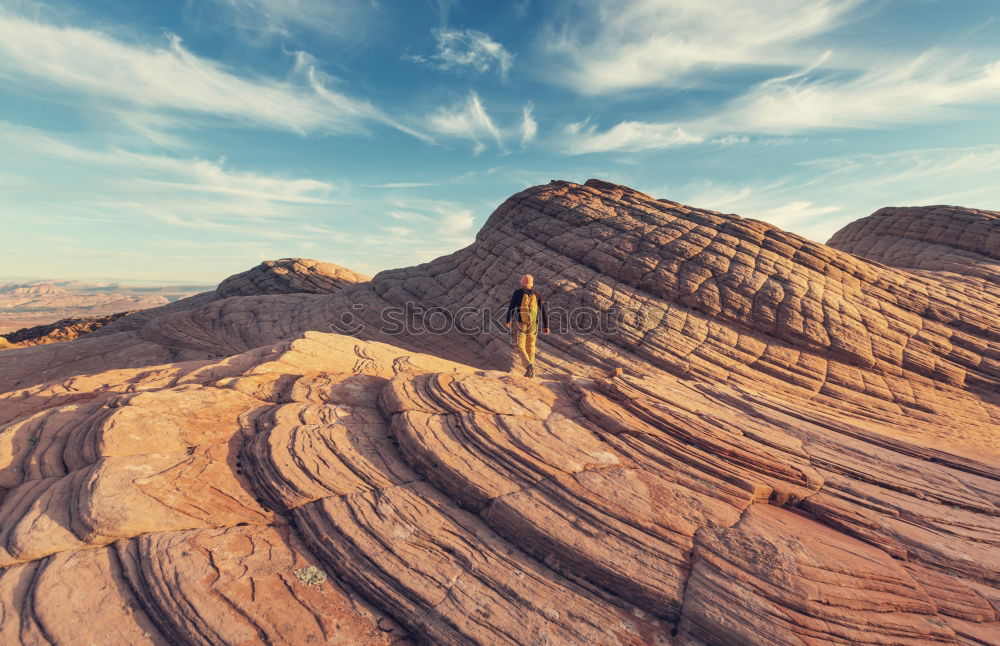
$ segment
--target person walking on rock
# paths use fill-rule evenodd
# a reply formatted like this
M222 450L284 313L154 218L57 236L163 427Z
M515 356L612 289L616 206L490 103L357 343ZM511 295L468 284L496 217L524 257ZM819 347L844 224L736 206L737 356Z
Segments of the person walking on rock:
M525 376L534 377L534 363L538 330L538 321L540 313L543 333L549 333L547 309L541 295L533 287L534 280L532 275L526 274L521 277L520 288L515 290L508 306L505 325L510 330L512 317L514 320L514 351L512 359L511 372L516 365L519 357L526 366Z

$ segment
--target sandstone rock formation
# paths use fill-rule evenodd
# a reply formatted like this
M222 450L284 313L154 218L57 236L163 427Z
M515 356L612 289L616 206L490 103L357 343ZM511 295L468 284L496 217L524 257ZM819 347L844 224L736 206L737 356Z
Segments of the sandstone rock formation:
M984 286L995 291L1000 280L996 265L1000 257L1000 231L997 224L1000 213L949 206L933 206L913 208L884 208L865 218L855 221L836 233L828 242L831 246L897 267L925 272L946 273L951 280L970 276L986 279Z
M50 324L21 329L0 336L7 343L6 347L26 347L73 340L95 331L120 318L135 313L131 311L126 311L100 317L64 319Z
M266 261L252 270L235 275L222 282L216 290L216 298L262 294L279 294L302 293L328 294L353 284L368 281L369 277L331 263L305 259L290 258L274 261Z
M227 278L214 290L191 296L160 307L143 310L116 322L99 333L103 335L139 331L139 335L129 335L127 339L119 337L120 342L131 343L144 334L156 337L154 330L177 323L184 326L185 316L199 316L199 312L214 315L220 307L230 309L238 317L246 305L253 303L275 304L275 307L295 307L292 303L313 302L306 295L330 295L346 287L367 281L368 277L337 265L309 259L288 258L274 261L266 261L251 269ZM287 317L282 315L271 322L279 328L264 333L269 342L292 336L281 327L296 320L297 316ZM230 352L215 347L213 352L183 353L193 356L224 356ZM201 309L236 296L258 296L264 299L235 299L226 305L218 304L211 308ZM183 349L169 341L165 344L179 351ZM149 362L149 358L142 358L135 365ZM255 345L250 341L250 345L240 344L244 349ZM195 332L194 337L203 336L201 332ZM287 294L288 298L273 298ZM189 333L178 331L183 337Z
M940 207L879 211L819 245L758 221L696 209L593 180L583 186L561 181L526 190L499 206L470 247L418 267L383 272L368 281L312 261L279 260L224 281L217 291L133 315L74 342L3 351L0 363L0 643L303 644L1000 644L1000 319L996 307L998 214ZM506 338L496 330L470 331L477 309L504 303L518 274L530 271L547 291L558 321L542 343L539 379L506 374ZM573 308L605 320L596 330L570 319ZM439 322L458 321L469 334ZM423 317L408 302L434 311Z

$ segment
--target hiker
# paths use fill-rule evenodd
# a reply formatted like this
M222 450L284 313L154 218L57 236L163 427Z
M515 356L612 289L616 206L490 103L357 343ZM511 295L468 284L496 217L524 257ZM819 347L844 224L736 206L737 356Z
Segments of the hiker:
M505 326L510 330L512 316L515 316L514 337L514 353L512 358L511 371L513 371L519 357L526 364L525 377L534 377L534 363L538 330L538 316L540 312L543 333L549 333L547 309L541 295L533 289L534 280L532 275L526 274L520 278L520 288L514 291L507 309Z

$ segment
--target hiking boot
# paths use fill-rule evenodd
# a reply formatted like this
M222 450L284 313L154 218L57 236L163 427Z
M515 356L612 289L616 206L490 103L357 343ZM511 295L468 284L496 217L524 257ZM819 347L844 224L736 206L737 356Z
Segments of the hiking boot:
M526 369L525 374L526 377L533 377L534 375L534 371L533 364L529 363Z

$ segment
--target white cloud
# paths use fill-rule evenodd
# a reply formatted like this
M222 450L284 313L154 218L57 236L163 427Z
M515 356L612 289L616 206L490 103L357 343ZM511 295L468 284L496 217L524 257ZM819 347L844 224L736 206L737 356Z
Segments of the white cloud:
M770 0L763 2L735 0L586 0L557 26L550 26L543 34L543 48L558 59L547 68L555 71L552 81L585 94L601 94L630 89L698 84L694 74L725 66L768 65L796 65L809 56L801 52L809 38L826 32L844 21L846 14L862 0Z
M177 151L191 148L192 143L177 133L190 126L182 116L169 115L153 110L145 110L133 107L119 108L107 107L106 111L114 119L114 127L107 133L108 139L134 141L137 134L143 140L157 147Z
M834 205L822 206L807 200L792 200L792 201L758 209L754 213L753 217L767 222L780 223L784 227L794 226L796 223L814 220L819 217L840 212L842 208Z
M202 58L185 49L177 36L168 35L164 46L122 42L98 31L46 24L0 12L0 78L29 87L33 92L43 89L74 92L89 103L113 112L138 111L149 119L153 114L170 115L183 114L221 119L257 127L302 133L315 132L335 134L364 132L366 123L381 123L418 135L394 121L370 103L330 89L315 61L306 53L298 53L288 79L282 80L240 75L216 62Z
M894 123L928 121L955 116L954 106L1000 101L1000 60L981 66L971 65L967 59L955 58L941 51L929 51L909 61L884 63L851 79L819 77L814 69L759 84L730 104L716 120L720 123L742 131L785 134L828 128L865 128Z
M538 125L533 116L533 104L529 103L523 107L522 115L521 134L521 145L523 149L537 137Z
M444 235L450 236L463 235L469 233L476 221L471 210L463 209L454 211L446 212L439 218L438 225L438 232Z
M994 179L1000 172L1000 144L971 147L909 150L883 154L864 154L826 158L800 164L795 173L765 184L735 185L702 182L677 189L669 197L698 207L733 213L762 220L823 243L835 232L850 222L868 215L885 206L949 204L991 210L1000 209L1000 192Z
M470 205L447 201L400 197L392 191L361 192L343 182L309 177L285 177L234 169L225 161L148 154L113 148L95 149L33 129L0 123L0 186L17 188L5 194L0 219L4 229L20 241L7 260L22 264L41 256L60 272L110 276L191 275L214 281L266 259L300 255L323 258L366 272L428 260L472 242L476 213ZM224 252L185 257L174 253L184 238ZM72 231L79 244L59 248L42 238L52 231ZM84 269L76 265L84 255L89 258ZM108 262L90 262L91 253ZM230 254L234 241L245 241Z
M488 147L488 142L492 141L502 153L507 154L506 142L519 137L522 148L528 145L537 135L538 125L533 116L533 105L530 101L523 106L519 120L502 127L496 124L475 92L471 92L466 98L455 103L448 107L440 107L422 119L420 129L445 138L468 140L473 143L473 152L478 155Z
M436 28L431 30L436 42L436 52L428 56L408 56L404 58L415 62L423 63L442 70L465 68L484 73L495 69L501 78L506 78L514 62L514 56L501 44L493 39L489 34L474 29L462 29Z
M256 237L262 242L276 239L307 240L314 236L297 227L274 227L275 221L305 221L322 211L334 211L350 188L337 183L310 178L289 178L231 169L224 162L140 153L117 149L97 150L80 146L29 128L0 123L0 146L9 156L0 166L1 183L19 179L28 184L21 195L47 195L47 199L22 201L18 195L10 195L9 207L30 221L50 219L64 225L78 214L112 240L123 229L134 231L155 222L185 229L192 229L227 237ZM131 241L135 244L155 246L155 241ZM43 177L38 174L38 167L48 169Z
M839 226L835 223L842 222L844 217L855 219L868 213L852 216L847 214L839 195L820 191L814 187L808 187L809 181L794 181L791 177L784 180L763 185L735 186L710 182L679 189L671 198L680 200L695 207L736 214L748 218L760 220L817 241L824 241ZM813 199L803 199L807 194ZM831 200L826 202L815 200Z
M563 148L571 154L617 151L633 152L682 146L705 141L725 145L750 142L747 134L785 135L826 130L887 127L902 123L926 122L958 117L962 106L1000 103L1000 61L975 66L968 59L951 57L940 51L931 51L906 61L884 61L865 72L852 74L841 70L822 68L827 56L799 72L760 83L722 107L713 115L685 121L647 122L623 121L603 132L586 123L571 124L566 130Z
M631 152L667 148L703 142L705 137L688 131L678 124L662 124L631 121L623 121L604 132L598 132L595 125L584 122L570 124L566 130L566 139L564 150L570 154L580 154L596 152L627 151Z
M371 184L363 184L362 187L367 188L401 189L402 188L414 188L435 186L435 183L425 182L387 182L389 183Z
M393 226L382 226L381 229L398 238L410 238L414 235L414 231L410 228Z
M426 242L443 243L452 246L444 252L454 251L455 246L468 244L472 240L475 221L474 211L465 204L442 200L406 198L399 198L389 201L393 206L398 208L389 211L389 215L395 220L410 224L423 235L433 237Z
M471 140L474 144L473 151L478 154L487 148L484 140L493 139L499 148L503 149L503 135L484 108L477 94L473 92L462 102L450 108L440 108L429 116L426 121L426 127L433 132L448 137Z
M431 220L427 216L411 211L402 211L394 210L389 212L390 217L399 220L411 222L425 222Z
M288 37L296 30L321 31L324 35L342 38L358 38L372 9L377 8L377 3L369 0L339 0L335 3L328 0L209 0L214 4L226 10L227 22L234 25L239 29L255 33L265 37L279 36Z
M863 154L814 160L803 165L817 168L827 176L842 181L841 177L848 177L853 190L880 192L894 192L923 203L938 203L942 201L965 206L977 206L961 200L983 202L978 208L1000 209L1000 192L994 179L1000 172L1000 145L988 144L974 147L919 149L880 154Z
M107 150L90 150L52 137L34 129L14 126L0 122L0 141L8 151L18 150L86 165L92 169L98 168L115 171L119 177L126 176L136 185L157 185L190 191L240 196L272 202L308 204L334 204L327 197L338 188L333 183L312 179L290 179L274 177L251 172L225 169L224 162L146 154L115 149Z
M750 142L750 138L745 135L734 135L730 134L712 138L709 143L725 147L726 146L730 146L746 144Z

